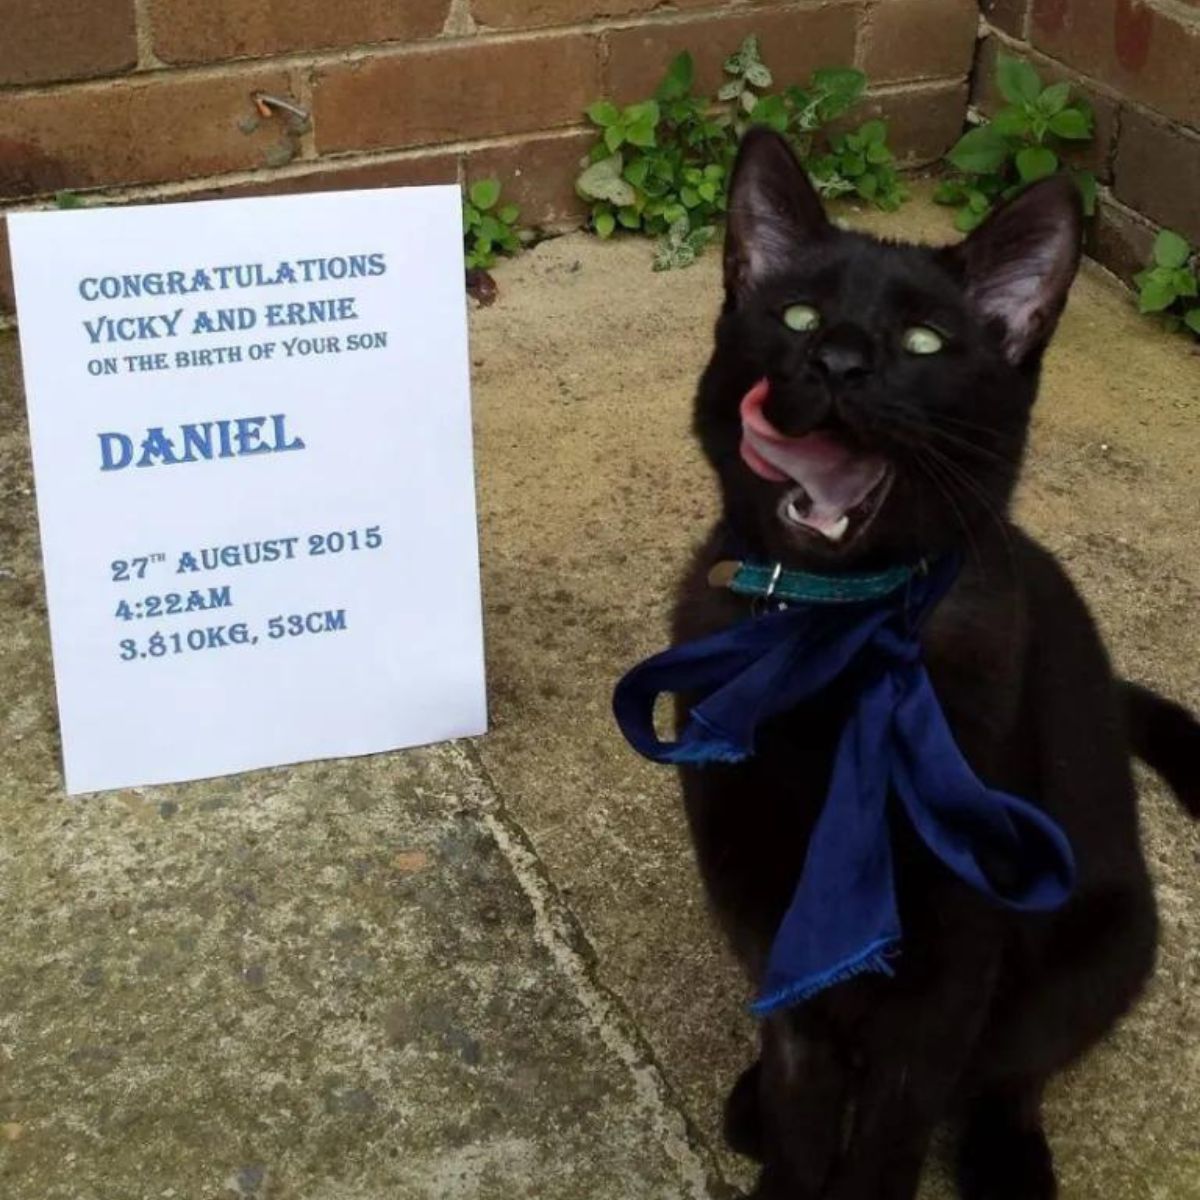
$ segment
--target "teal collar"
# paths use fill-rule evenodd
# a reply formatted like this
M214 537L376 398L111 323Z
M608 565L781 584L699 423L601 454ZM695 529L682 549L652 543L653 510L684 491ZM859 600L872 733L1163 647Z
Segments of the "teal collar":
M896 566L880 572L827 575L783 568L781 564L765 564L725 560L717 563L709 572L708 579L711 586L727 588L738 595L779 602L833 604L874 600L889 595L905 585L917 574L928 570L924 560L914 566Z

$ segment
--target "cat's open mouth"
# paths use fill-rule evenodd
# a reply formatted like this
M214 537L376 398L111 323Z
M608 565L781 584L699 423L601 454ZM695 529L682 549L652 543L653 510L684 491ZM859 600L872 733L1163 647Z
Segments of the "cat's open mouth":
M769 382L764 378L747 393L740 405L743 433L740 453L747 466L762 478L779 483L790 481L797 485L784 495L779 506L780 517L790 526L832 545L846 546L864 531L882 506L894 478L894 470L883 456L856 447L834 432L821 430L799 437L789 437L773 427L762 411L769 394Z
M778 511L783 522L803 532L837 545L848 545L866 530L883 505L895 475L888 467L879 481L861 501L834 518L819 510L803 487L797 487L787 492L780 503Z

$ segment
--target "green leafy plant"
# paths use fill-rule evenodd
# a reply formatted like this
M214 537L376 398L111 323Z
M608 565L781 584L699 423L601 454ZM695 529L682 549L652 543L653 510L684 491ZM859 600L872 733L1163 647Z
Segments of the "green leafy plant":
M1180 234L1163 229L1154 242L1152 263L1134 278L1139 290L1139 310L1146 314L1161 314L1172 328L1186 328L1200 337L1200 282L1192 248Z
M512 255L520 249L522 240L521 232L517 227L519 208L513 204L500 205L502 186L497 179L477 180L470 186L463 201L464 252L467 268L491 269L498 255Z
M809 160L807 164L811 178L822 194L832 196L854 193L885 211L895 211L907 196L896 171L892 154L886 143L887 130L884 121L873 120L866 123L855 133L838 134L831 138L829 152Z
M997 84L1007 104L990 119L965 133L945 157L959 173L943 182L935 193L935 201L957 208L956 227L965 232L978 226L997 201L1012 196L1033 182L1067 168L1079 187L1087 216L1094 212L1096 185L1093 173L1063 167L1061 142L1089 141L1093 135L1093 116L1085 99L1072 100L1070 83L1044 84L1034 67L1024 60L1001 54L997 66Z
M622 229L660 237L655 269L689 265L714 234L714 226L725 211L728 180L740 135L752 124L767 124L790 139L820 192L828 196L855 194L885 209L895 209L905 197L886 143L886 124L872 120L854 132L830 132L825 127L850 109L866 91L866 77L855 69L837 68L815 71L807 84L769 93L775 80L760 56L757 39L751 36L723 64L727 79L714 99L693 94L694 61L686 50L674 59L651 99L621 108L604 99L586 109L599 134L576 182L577 192L591 203L591 228L605 239Z
M685 215L674 222L657 246L653 269L659 271L689 266L717 232L713 225L690 228L688 219Z
M723 67L725 73L731 76L718 90L717 99L732 106L729 118L734 132L739 137L752 122L755 112L761 101L760 92L773 84L773 75L760 58L757 38L753 34L745 39L739 50L725 60Z

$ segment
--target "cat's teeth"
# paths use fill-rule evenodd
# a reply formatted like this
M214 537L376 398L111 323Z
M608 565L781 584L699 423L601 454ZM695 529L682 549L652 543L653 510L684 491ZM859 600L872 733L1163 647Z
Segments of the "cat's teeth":
M825 536L830 540L835 542L840 541L847 531L850 521L848 515L843 515L836 523L826 530L823 531Z

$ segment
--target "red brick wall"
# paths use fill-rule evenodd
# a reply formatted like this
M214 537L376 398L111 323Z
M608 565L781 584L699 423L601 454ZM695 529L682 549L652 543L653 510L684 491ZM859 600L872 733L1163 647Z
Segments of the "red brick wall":
M1090 244L1091 253L1127 280L1145 263L1157 228L1168 225L1200 246L1200 0L980 0L990 30L981 47L974 98L986 112L997 103L991 84L994 56L1001 47L1031 60L1047 78L1072 80L1091 100L1097 114L1097 137L1087 156L1104 186Z
M678 49L695 53L702 87L715 87L723 58L753 31L781 82L800 81L814 65L861 64L876 85L869 107L893 118L893 139L906 163L937 160L961 130L978 20L974 0L673 0L668 9L658 0L0 0L0 208L43 202L57 190L95 191L108 202L444 181L498 173L530 223L560 228L581 218L572 183L587 138L581 109L604 93L626 102L648 94ZM251 96L259 90L279 96L312 114L308 125L258 114ZM11 287L0 215L0 312L12 309Z

